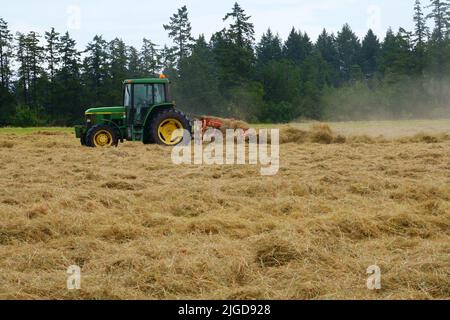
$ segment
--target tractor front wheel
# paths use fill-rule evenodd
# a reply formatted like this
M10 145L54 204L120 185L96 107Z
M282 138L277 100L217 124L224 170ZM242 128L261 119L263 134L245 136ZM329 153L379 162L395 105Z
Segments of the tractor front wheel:
M170 109L166 109L159 112L153 117L150 128L150 137L153 142L160 145L170 146L174 146L180 144L183 140L183 136L184 130L187 130L190 134L192 130L191 124L188 118L180 111L171 107Z
M108 147L117 146L119 141L116 133L114 129L109 126L105 125L95 125L88 131L86 139L86 145L93 147Z
M84 146L88 146L87 143L86 139L86 135L83 135L80 139L81 145Z

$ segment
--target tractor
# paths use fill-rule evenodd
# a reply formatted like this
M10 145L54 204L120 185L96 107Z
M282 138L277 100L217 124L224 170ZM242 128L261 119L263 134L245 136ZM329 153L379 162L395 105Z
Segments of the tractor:
M119 142L130 141L140 141L146 144L157 144L167 146L174 146L180 144L183 140L183 129L192 132L191 121L180 111L175 108L176 104L171 100L170 89L170 81L162 74L159 78L125 80L123 84L123 106L111 107L100 107L88 109L85 113L85 124L75 127L76 137L80 139L82 145L89 147L106 147L117 146Z

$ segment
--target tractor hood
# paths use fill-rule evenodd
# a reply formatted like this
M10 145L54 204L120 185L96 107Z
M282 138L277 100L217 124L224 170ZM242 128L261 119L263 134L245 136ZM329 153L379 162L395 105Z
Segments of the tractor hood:
M92 108L88 109L85 113L86 115L93 114L108 114L121 113L125 113L126 111L124 107L123 106L119 106L117 107L100 107Z

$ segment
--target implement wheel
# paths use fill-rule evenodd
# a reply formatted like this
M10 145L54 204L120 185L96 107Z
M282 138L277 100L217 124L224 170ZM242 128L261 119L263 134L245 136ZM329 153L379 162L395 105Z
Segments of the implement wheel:
M86 144L91 147L110 147L118 145L118 138L116 133L114 129L109 126L105 125L96 125L91 128L87 133Z
M171 109L166 109L159 112L153 117L150 128L150 137L153 142L160 145L171 146L175 146L179 144L183 141L183 131L181 131L177 134L175 134L176 130L187 130L190 134L192 130L189 119L180 111L173 108L169 108Z

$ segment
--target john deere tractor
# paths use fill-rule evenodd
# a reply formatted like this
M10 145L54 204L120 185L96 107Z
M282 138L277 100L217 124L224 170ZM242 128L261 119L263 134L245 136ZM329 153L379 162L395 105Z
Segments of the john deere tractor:
M191 132L192 128L189 119L180 111L175 108L175 103L171 100L170 91L170 81L163 76L159 78L139 79L124 81L123 98L123 106L111 107L101 107L89 109L85 113L85 125L75 127L76 137L80 139L82 145L90 147L100 147L117 146L119 142L128 141L141 141L145 144L157 144L169 146L174 146L182 142L183 136L181 129Z

